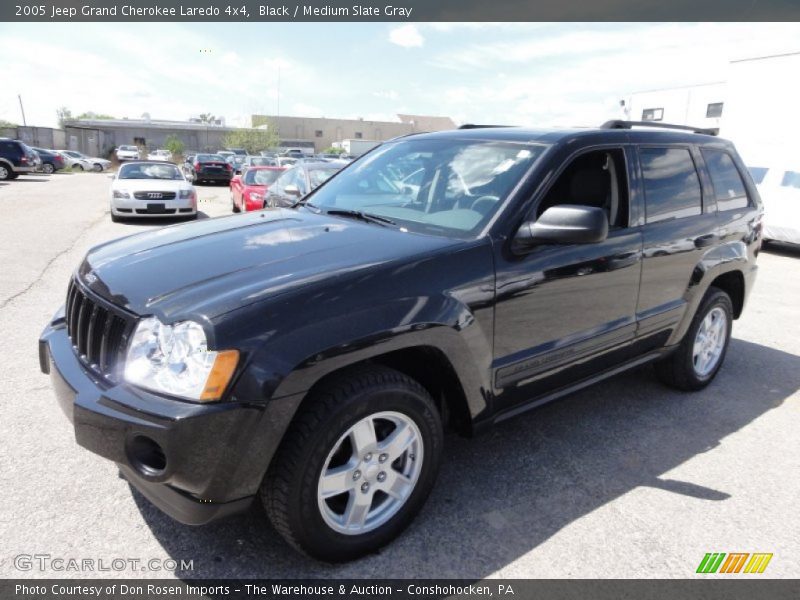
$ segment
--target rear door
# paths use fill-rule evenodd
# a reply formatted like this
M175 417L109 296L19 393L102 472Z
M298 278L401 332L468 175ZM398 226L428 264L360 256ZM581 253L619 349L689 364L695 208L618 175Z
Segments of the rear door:
M637 147L644 206L642 281L637 308L638 336L648 339L648 347L662 346L682 318L687 308L689 290L695 269L708 249L717 243L716 205L704 188L698 167L702 160L696 147L688 144L656 144Z

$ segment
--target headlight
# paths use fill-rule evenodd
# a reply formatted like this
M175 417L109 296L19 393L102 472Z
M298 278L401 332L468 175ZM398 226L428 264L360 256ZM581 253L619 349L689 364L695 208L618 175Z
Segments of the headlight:
M179 194L179 198L182 199L186 199L193 198L195 193L191 190L180 190Z
M113 197L116 198L120 198L129 199L130 195L127 191L115 190L113 192Z
M132 384L148 389L197 401L217 401L225 390L237 365L239 353L235 350L219 351L208 350L206 336L202 326L195 322L186 321L170 325L163 324L155 317L140 320L129 345L124 370L125 380Z

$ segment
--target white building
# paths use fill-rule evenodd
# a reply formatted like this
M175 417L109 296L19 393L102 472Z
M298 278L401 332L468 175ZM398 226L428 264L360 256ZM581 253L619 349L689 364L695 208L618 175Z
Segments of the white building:
M697 85L637 92L630 95L624 102L623 110L627 119L633 121L648 121L687 125L719 130L721 118L725 108L726 82L715 82Z

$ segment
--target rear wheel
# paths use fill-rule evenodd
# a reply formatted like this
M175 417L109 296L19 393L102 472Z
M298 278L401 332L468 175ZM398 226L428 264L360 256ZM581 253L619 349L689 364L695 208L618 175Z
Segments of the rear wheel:
M46 174L50 174L54 173L55 169L54 165L50 163L43 163L42 168L43 172Z
M689 391L700 390L712 381L721 367L727 351L732 326L733 312L732 303L727 293L715 287L711 287L702 301L688 330L678 348L667 358L655 364L656 372L662 382L679 389Z
M347 561L375 551L401 533L421 508L434 484L441 457L443 435L440 417L428 392L412 379L392 369L375 366L356 369L335 378L311 394L290 426L265 478L260 494L268 515L275 527L291 545L317 559L333 562Z
M83 165L79 163L75 163L72 168L77 171L84 171L84 169Z
M0 180L4 180L11 179L11 174L12 172L10 168L3 164L0 164Z
M101 172L103 169L102 165L98 163L95 163L93 166L93 171L97 172ZM82 166L81 169L83 169Z

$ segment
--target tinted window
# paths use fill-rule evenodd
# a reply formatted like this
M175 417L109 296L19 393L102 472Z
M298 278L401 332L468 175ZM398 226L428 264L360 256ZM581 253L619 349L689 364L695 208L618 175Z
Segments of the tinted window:
M706 118L718 118L722 116L723 108L724 103L720 102L718 103L709 103L707 107Z
M8 141L6 142L0 142L0 152L7 156L17 156L21 155L19 147L16 143Z
M680 148L640 148L640 154L645 193L647 222L651 223L671 219L699 215L702 211L702 197L699 179L693 160L688 149Z
M764 167L748 167L751 176L756 184L761 184L764 180L767 173L769 169Z
M729 210L747 207L748 203L746 189L739 173L730 155L721 151L702 149L702 154L711 178L718 210Z
M650 108L648 109L644 109L642 113L642 121L661 121L663 118L664 108Z

